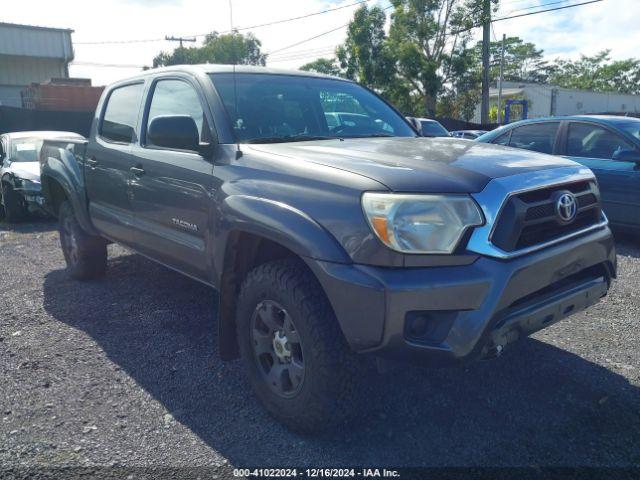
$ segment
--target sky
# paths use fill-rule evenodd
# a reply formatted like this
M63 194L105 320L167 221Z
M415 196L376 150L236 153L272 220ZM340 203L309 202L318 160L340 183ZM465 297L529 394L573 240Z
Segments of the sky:
M338 10L304 19L250 30L262 41L263 52L270 54L267 65L280 68L296 68L319 57L331 56L333 49L345 39L346 27L291 48L286 47L348 23L358 6L350 6L358 0L232 0L233 10L231 20L229 0L71 0L22 0L10 2L3 6L0 21L6 22L73 29L75 59L70 68L71 76L92 79L94 85L103 85L136 74L145 65L150 66L155 55L162 51L171 51L178 43L165 41L163 37L199 35L198 40L211 31L229 31L232 19L234 27L240 28L342 7ZM594 4L493 23L493 39L516 35L542 48L550 59L559 57L577 58L582 54L589 55L610 48L612 57L618 59L638 56L637 47L640 43L640 31L636 22L640 14L640 0L604 0ZM501 6L494 18L535 11L547 3L549 8L578 3L586 0L501 0ZM388 0L368 0L367 5L389 6ZM91 42L123 42L119 43L95 43ZM475 34L480 38L479 28Z

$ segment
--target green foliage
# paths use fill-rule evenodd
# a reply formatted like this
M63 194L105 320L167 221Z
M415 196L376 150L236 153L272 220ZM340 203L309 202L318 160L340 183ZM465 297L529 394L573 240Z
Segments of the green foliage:
M407 82L421 100L421 105L416 114L433 116L436 112L436 102L439 95L450 95L457 87L451 84L457 81L454 74L460 71L467 61L465 51L472 35L469 28L484 21L483 0L391 0L393 7L389 37L389 45L395 56L395 64L399 81ZM493 7L497 6L497 0L489 0Z
M353 79L370 88L384 88L388 80L391 56L387 45L384 27L386 19L384 11L378 7L369 8L364 5L356 10L353 20L349 24L345 43L337 48L336 53L340 66L347 78Z
M313 72L330 75L338 76L342 76L343 74L340 68L336 63L336 59L324 58L319 58L300 67L300 70Z
M585 89L603 92L616 92L634 94L640 94L640 60L634 59L611 61L609 50L604 50L592 56L583 55L577 60L558 60L550 67L549 83L568 88Z
M525 42L520 37L506 37L505 42L504 71L504 81L527 82L537 82L542 83L547 80L550 67L543 57L543 50L537 49L533 43ZM502 48L502 41L490 42L490 82L496 84L499 78ZM467 65L469 70L473 70L477 77L481 78L482 48L482 42L478 42L475 46L465 53L469 58Z
M484 0L391 0L392 9L388 36L385 28L387 17L383 9L364 5L357 9L349 25L345 42L337 48L335 58L320 58L302 66L302 70L347 77L377 91L407 115L424 116L437 115L471 121L480 100L482 43L471 44L471 27L481 25L485 16ZM577 60L557 60L552 63L545 61L542 50L518 37L508 37L505 42L504 80L508 81L548 83L564 87L640 94L640 60L634 59L611 61L608 50L592 56L582 56ZM172 53L162 52L153 61L154 67L178 64L208 63L266 65L266 55L261 52L261 42L252 34L219 34L215 32L207 36L201 47L176 48ZM499 77L502 41L490 43L490 81L495 85ZM489 0L491 9L496 10L500 0ZM495 107L490 113L491 121L498 120Z
M153 61L154 67L184 64L214 63L219 64L266 65L266 55L261 52L261 42L252 33L244 34L236 32L225 34L214 32L205 37L202 47L178 47L172 53L162 52L155 57Z

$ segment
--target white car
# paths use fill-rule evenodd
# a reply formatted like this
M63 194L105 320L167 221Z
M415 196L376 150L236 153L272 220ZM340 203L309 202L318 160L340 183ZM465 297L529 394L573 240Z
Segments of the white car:
M451 131L451 135L458 138L473 140L488 132L485 130L461 130L457 131Z
M441 124L437 121L432 119L422 118L415 118L414 122L418 123L420 128L419 129L421 136L426 137L450 137L451 135L447 129Z
M41 190L40 176L39 155L42 144L44 138L61 138L80 139L85 138L80 135L70 132L41 131L7 133L0 136L0 218L3 214L8 222L15 222L24 218L28 213L38 211L44 202Z

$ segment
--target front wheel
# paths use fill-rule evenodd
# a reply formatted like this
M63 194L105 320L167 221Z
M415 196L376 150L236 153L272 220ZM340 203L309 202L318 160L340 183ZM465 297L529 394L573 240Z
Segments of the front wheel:
M269 413L292 430L308 433L336 425L350 415L360 359L348 347L332 310L318 282L300 261L293 260L280 260L261 265L250 272L243 283L238 300L237 323L238 342L252 388Z
M105 275L107 261L107 244L105 240L96 236L90 235L83 230L76 218L71 204L66 200L61 206L59 212L59 231L61 244L67 267L72 278L83 280L96 278Z

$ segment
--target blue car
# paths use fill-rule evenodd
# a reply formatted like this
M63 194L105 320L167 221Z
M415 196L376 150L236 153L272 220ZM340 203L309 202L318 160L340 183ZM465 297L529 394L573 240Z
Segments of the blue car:
M635 233L640 233L640 119L628 117L616 116L592 115L594 116L568 116L526 120L507 125L479 137L476 141L502 145L562 156L578 162L590 168L596 176L599 182L604 210L613 226Z

